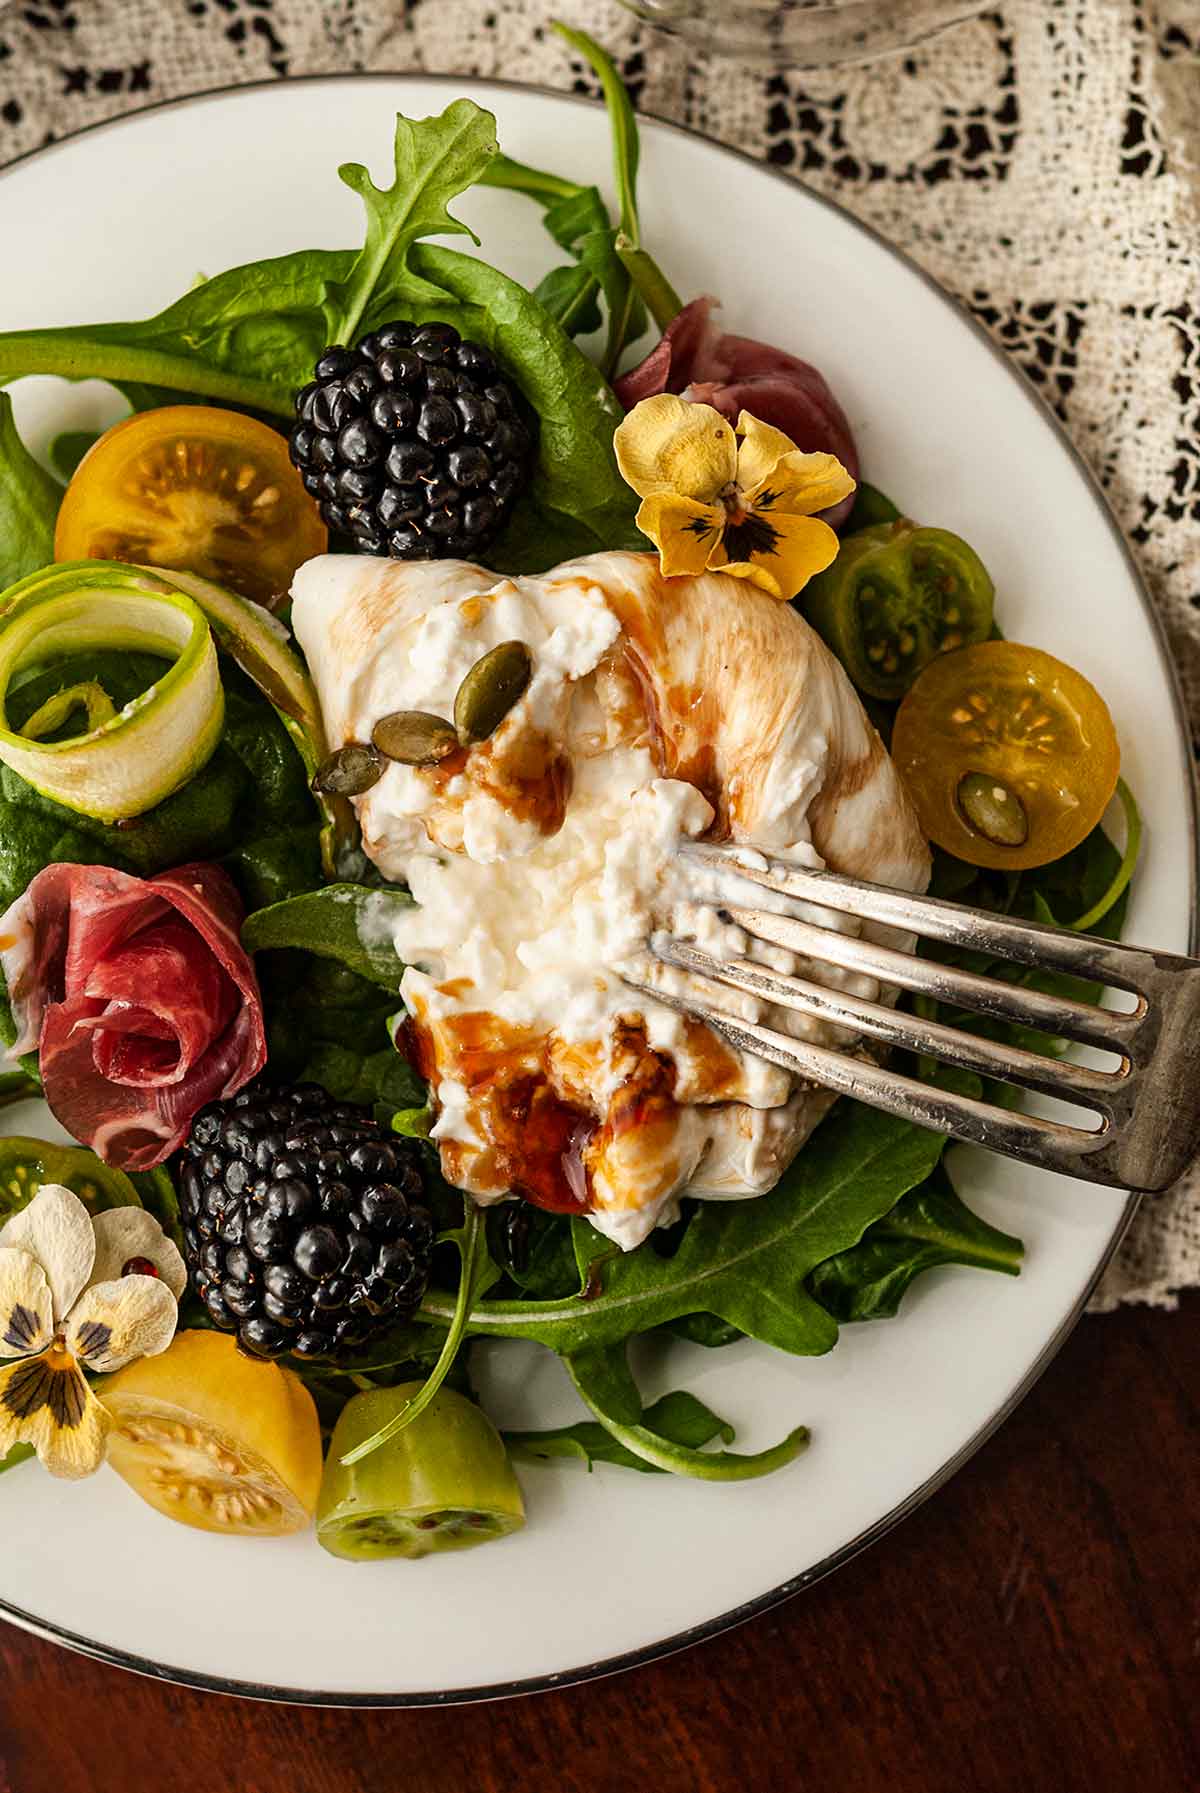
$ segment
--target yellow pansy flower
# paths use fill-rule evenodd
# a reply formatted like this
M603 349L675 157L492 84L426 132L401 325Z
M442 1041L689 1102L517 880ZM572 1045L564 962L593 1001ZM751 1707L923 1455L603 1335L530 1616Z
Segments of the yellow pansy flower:
M616 429L614 443L621 474L642 500L636 525L655 543L664 575L695 575L715 569L748 580L777 598L788 600L835 560L839 545L836 533L816 515L848 497L856 483L835 455L803 452L783 433L742 410L735 430L715 408L661 393L639 402Z
M113 1372L136 1358L165 1351L174 1335L187 1272L181 1256L153 1216L141 1208L121 1207L92 1216L78 1196L62 1185L48 1184L0 1230L0 1358L17 1359L0 1367L0 1458L20 1442L33 1446L45 1467L58 1476L77 1478L92 1474L103 1463L111 1419L83 1374Z

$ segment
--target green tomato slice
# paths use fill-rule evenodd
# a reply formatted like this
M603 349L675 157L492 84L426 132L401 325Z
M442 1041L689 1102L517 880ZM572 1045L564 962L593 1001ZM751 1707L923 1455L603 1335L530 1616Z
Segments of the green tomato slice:
M444 1387L416 1419L361 1461L348 1466L341 1459L395 1417L424 1385L414 1382L357 1394L341 1412L328 1453L316 1515L318 1541L331 1554L354 1562L395 1556L411 1560L442 1551L466 1549L512 1533L525 1524L521 1491L498 1433L475 1403Z
M987 640L993 625L994 585L985 567L970 545L953 533L900 520L879 523L845 538L835 563L807 586L800 601L804 615L842 663L858 691L889 702L900 699L926 665L939 654Z
M86 1148L52 1143L31 1137L0 1136L0 1224L24 1208L43 1185L56 1182L74 1191L93 1213L124 1206L141 1206L135 1186L123 1172L105 1164Z
M29 576L0 597L0 759L36 790L75 811L108 822L133 817L155 806L195 774L211 756L223 731L224 703L215 646L204 613L187 595L136 569L97 560L47 568ZM4 705L14 678L25 669L100 650L146 651L172 662L152 687L107 718L94 702L85 704L84 731L59 741L36 738L48 720L40 715L31 734L12 730Z

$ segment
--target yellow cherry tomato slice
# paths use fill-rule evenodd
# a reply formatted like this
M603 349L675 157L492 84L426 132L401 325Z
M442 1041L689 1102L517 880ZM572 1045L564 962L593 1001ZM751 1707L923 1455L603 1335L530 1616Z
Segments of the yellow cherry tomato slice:
M69 484L60 509L55 538L55 559L61 562L95 558L192 572L270 607L282 600L299 565L327 548L327 531L290 458L285 438L266 425L235 412L214 407L182 405L141 412L109 429L84 456Z
M205 1531L278 1537L309 1527L315 1510L322 1474L321 1434L313 1398L294 1374L276 1364L243 1356L230 1335L198 1330L180 1332L162 1355L137 1360L102 1383L99 1394L112 1420L107 1461L141 1498L166 1516Z
M891 752L914 800L923 829L932 842L971 864L995 869L1022 870L1056 861L1080 843L1099 821L1113 795L1120 768L1119 746L1109 710L1084 675L1043 651L1007 641L989 641L935 658L919 676L896 713Z

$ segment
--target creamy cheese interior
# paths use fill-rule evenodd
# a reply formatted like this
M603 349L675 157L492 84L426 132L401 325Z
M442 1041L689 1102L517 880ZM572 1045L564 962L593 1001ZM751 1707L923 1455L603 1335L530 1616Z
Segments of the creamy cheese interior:
M295 579L293 623L317 683L332 744L369 739L374 723L394 710L419 709L449 718L461 679L490 647L517 638L533 652L531 684L490 740L431 769L392 764L357 804L366 850L389 879L407 882L417 903L392 934L407 970L400 988L439 1112L434 1132L448 1177L484 1201L520 1192L545 1205L581 1212L626 1249L677 1214L680 1194L735 1198L769 1189L830 1100L759 1058L735 1052L710 1030L627 983L627 978L683 995L687 980L652 957L653 935L666 928L726 957L753 955L792 972L795 955L759 945L716 914L718 902L765 900L762 889L703 873L676 852L681 842L709 835L757 842L812 866L824 863L809 822L840 772L847 825L861 834L881 802L887 813L874 862L897 882L922 883L926 854L890 765L839 669L795 613L730 578L658 581L647 556L600 555L539 578L501 579L463 563L412 565L336 556L310 562ZM816 1040L832 1038L825 1026L730 991L722 999L730 1011ZM694 643L689 670L669 640L677 625L701 643L725 629L728 658L706 675ZM751 615L766 634L757 661L734 625ZM726 704L685 677L724 677ZM747 757L773 735L779 736L760 770Z

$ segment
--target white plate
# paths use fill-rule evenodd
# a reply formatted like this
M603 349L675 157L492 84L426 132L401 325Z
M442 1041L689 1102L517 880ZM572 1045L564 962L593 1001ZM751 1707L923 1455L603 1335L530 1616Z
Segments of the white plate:
M807 1457L766 1481L717 1487L614 1470L525 1469L529 1526L505 1544L423 1563L347 1567L306 1537L271 1543L214 1538L159 1519L107 1471L83 1487L58 1483L31 1467L0 1480L0 1610L37 1631L118 1662L184 1681L306 1701L397 1703L446 1700L552 1684L644 1659L759 1610L843 1560L942 1481L1015 1403L1061 1342L1128 1217L1126 1198L960 1151L957 1174L972 1205L1028 1243L1020 1280L960 1270L925 1276L895 1322L848 1329L831 1357L799 1361L747 1342L712 1354L679 1343L647 1367L649 1387L690 1386L739 1424L739 1444L757 1449L803 1418L815 1435ZM827 373L854 423L867 474L919 516L964 533L994 571L1005 632L1065 655L1105 692L1122 734L1127 775L1145 805L1149 845L1129 917L1131 936L1186 951L1193 913L1190 760L1166 653L1134 571L1098 494L1041 403L963 313L860 225L772 172L672 128L645 125L642 184L645 237L681 291L720 293L730 326L808 355ZM465 90L495 110L508 153L589 181L607 175L607 127L601 112L575 100L477 82L382 77L292 83L202 98L107 125L36 155L0 178L1 328L146 315L178 295L197 274L301 247L358 242L361 210L334 172L349 157L387 173L393 111L430 114ZM503 1423L547 1424L577 1412L563 1375L548 1354L512 1346L480 1353L491 1409ZM534 208L518 197L485 192L462 204L490 256L520 278L538 277L549 260ZM55 428L108 420L104 389L28 381L15 390L21 423L39 443ZM42 1116L8 1111L5 1128L35 1130Z

